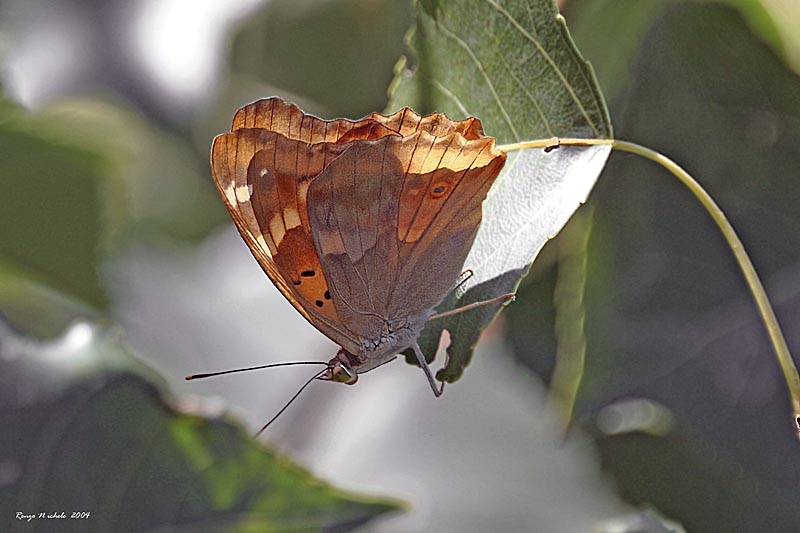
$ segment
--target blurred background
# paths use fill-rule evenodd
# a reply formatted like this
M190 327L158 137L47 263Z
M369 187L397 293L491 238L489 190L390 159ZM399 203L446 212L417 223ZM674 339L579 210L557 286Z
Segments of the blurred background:
M321 117L357 117L386 108L388 87L416 13L413 3L395 0L75 1L60 2L0 0L0 283L2 420L12 435L0 460L0 490L33 494L48 483L46 473L30 483L30 465L10 455L12 450L62 450L42 427L71 388L112 369L137 367L180 409L235 422L251 433L271 417L308 377L308 370L281 369L186 383L186 374L284 361L329 359L337 349L296 313L261 272L228 217L211 180L208 156L213 136L228 129L236 108L261 97L278 95ZM800 522L800 445L792 431L788 394L749 294L730 253L704 211L666 172L633 156L613 154L589 201L560 236L547 244L512 304L485 335L464 378L435 400L418 368L397 362L365 377L353 389L320 383L310 388L260 440L339 488L404 501L411 506L363 526L367 531L680 531L774 531L793 531ZM609 106L616 136L658 149L686 167L722 205L754 260L794 353L800 349L800 186L800 6L790 0L668 1L567 0L559 3L579 50L592 63ZM574 404L564 406L558 359L577 344L586 362ZM92 362L63 356L109 336L122 353L110 363L99 349ZM114 420L138 417L138 405L122 404ZM18 354L40 352L35 368L24 365ZM18 511L52 510L8 508L0 523ZM91 461L74 468L97 469ZM573 414L565 434L566 410Z

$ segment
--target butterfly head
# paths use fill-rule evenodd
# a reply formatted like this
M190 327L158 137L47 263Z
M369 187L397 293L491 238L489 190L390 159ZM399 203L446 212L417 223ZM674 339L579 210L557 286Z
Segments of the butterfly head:
M332 381L340 382L345 384L352 385L356 383L358 379L358 374L343 363L337 362L331 369L331 377Z
M358 375L355 369L360 363L358 357L341 348L336 356L328 362L328 370L317 379L337 382L352 385L356 383L358 379Z

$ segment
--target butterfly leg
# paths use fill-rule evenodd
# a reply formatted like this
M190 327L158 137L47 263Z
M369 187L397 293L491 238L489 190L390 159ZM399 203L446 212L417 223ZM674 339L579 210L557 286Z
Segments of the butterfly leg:
M415 354L427 378L433 392L436 397L439 397L443 392L445 383L441 381L440 387L437 387L434 377L423 353L417 342L415 341L412 347Z
M474 309L475 308L500 302L504 303L512 301L516 298L513 293L509 293L487 300L476 302L448 311L433 315L429 320L441 318L457 314Z

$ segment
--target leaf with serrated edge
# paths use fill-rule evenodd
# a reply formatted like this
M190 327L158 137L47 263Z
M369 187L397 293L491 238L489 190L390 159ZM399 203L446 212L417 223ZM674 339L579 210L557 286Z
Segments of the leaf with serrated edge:
M611 128L606 109L591 69L574 47L563 20L550 0L533 0L517 2L444 0L420 4L417 24L408 41L417 61L416 70L407 69L405 60L399 61L391 89L390 111L409 104L424 112L440 111L455 119L473 115L480 118L488 135L495 136L500 144L554 136L611 138ZM512 155L484 204L483 222L464 268L473 270L473 276L464 284L465 294L460 299L453 293L437 308L441 312L514 291L545 241L557 234L578 206L586 199L610 152L610 146L581 147L561 147L553 151L527 150ZM430 322L420 338L420 346L432 361L443 329L449 330L452 339L445 367L437 373L437 378L449 382L457 381L470 359L475 342L500 309L495 304ZM407 361L414 363L414 355L406 353Z

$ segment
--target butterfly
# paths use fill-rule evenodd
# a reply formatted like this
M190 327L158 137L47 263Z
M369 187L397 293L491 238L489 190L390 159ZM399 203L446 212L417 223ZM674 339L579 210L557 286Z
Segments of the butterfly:
M427 321L437 318L435 308L454 287L481 222L483 201L505 162L506 154L495 146L495 139L485 136L478 118L454 121L439 113L422 117L407 107L389 116L374 113L354 122L346 119L324 120L308 114L279 98L268 98L246 105L235 114L230 131L214 138L211 159L214 181L241 236L270 280L304 318L341 348L315 378L353 384L361 374L392 360L400 352L412 348L436 396L441 395L417 340Z

